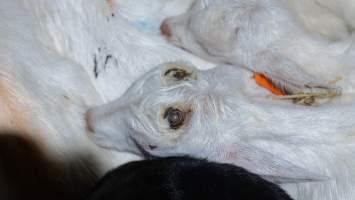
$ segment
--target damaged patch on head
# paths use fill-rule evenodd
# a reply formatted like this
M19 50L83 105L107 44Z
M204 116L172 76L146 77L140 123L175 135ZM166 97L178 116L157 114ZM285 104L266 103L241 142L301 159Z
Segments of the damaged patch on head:
M107 0L107 2L111 8L115 7L116 5L116 0Z
M115 15L117 8L117 0L106 0L106 2L108 6L104 8L104 12L106 17L107 22L110 22L111 18L114 18L115 16Z
M166 80L180 81L197 80L197 77L193 70L191 69L187 66L183 64L179 63L168 63L166 64L167 68L163 74L163 78Z

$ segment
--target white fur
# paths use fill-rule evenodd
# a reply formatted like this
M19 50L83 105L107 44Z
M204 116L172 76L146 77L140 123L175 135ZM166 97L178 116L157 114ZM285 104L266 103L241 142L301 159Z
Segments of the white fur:
M0 1L0 64L1 68L0 77L0 120L0 130L14 130L27 133L31 138L39 142L49 156L59 160L68 159L78 154L88 155L98 162L98 174L102 174L110 169L128 161L139 157L125 153L109 152L99 148L87 139L84 115L89 106L102 104L121 95L135 78L159 63L177 59L191 59L204 68L213 66L166 43L161 37L149 32L146 27L139 27L142 15L136 14L137 23L133 22L134 18L124 15L125 10L118 12L119 5L115 6L110 5L108 1L99 0L81 1L65 0L61 1L41 0ZM165 13L178 14L187 6L174 7L173 0L166 4ZM155 32L158 32L160 21L154 21L165 18L170 15L161 13L153 20L157 25ZM151 9L159 9L158 5L165 5L162 1L157 1ZM94 57L97 63L97 79L94 72ZM110 59L106 61L108 55L112 55ZM146 7L148 2L141 6Z
M176 45L213 62L240 65L251 70L266 74L270 78L277 84L291 93L309 91L334 91L339 86L348 86L349 82L343 75L352 72L353 38L351 37L335 42L318 36L308 34L303 28L290 10L279 0L269 0L265 1L255 0L250 1L242 0L226 0L224 1L198 1L191 10L181 15L169 18L164 23L170 27L172 34L167 39ZM345 80L334 85L328 83L340 76Z
M221 162L229 162L242 166L267 178L281 183L295 182L283 185L294 198L307 200L354 199L355 194L354 153L353 135L355 130L353 95L353 72L352 65L354 56L353 38L348 38L335 42L306 33L287 9L277 1L226 1L217 1L205 10L199 10L209 1L198 1L191 11L168 21L173 31L172 41L177 45L189 50L198 55L215 62L232 63L238 67L226 66L206 71L200 71L185 63L169 63L143 76L119 99L111 103L92 109L89 113L94 141L102 147L119 151L128 151L140 155L145 152L161 156L187 154L202 157ZM315 83L324 86L325 81L332 81L339 76L343 79L335 84L343 89L343 95L333 102L316 107L306 108L263 99L256 98L250 73L237 67L257 69L275 76L299 87L298 83ZM168 107L173 107L193 111L192 117L178 130L171 129L162 115ZM171 80L163 75L173 66L192 71L191 77L198 77L181 81ZM306 180L320 182L299 183ZM239 35L235 37L235 29ZM124 130L118 133L117 129Z
M18 1L1 1L0 6L1 10L0 15L0 61L1 71L0 76L1 98L1 131L15 131L36 141L50 158L61 160L72 160L78 155L83 155L91 157L98 162L98 174L102 174L112 167L135 157L115 152L108 152L98 148L87 139L84 115L89 106L102 103L100 96L93 86L85 70L74 61L62 56L41 43L35 32L39 26Z
M338 9L339 5L345 5L344 3L349 3L354 0L348 0L340 2L336 0L282 0L295 15L299 21L309 33L318 36L322 36L334 41L346 38L350 35L352 30L355 27L351 24L354 21L347 20L341 15L334 11ZM336 3L334 8L328 4L332 3ZM353 10L350 6L349 11Z
M355 174L353 169L355 165L354 155L355 151L354 141L355 125L355 103L330 103L315 107L306 107L283 103L278 101L252 97L253 89L248 86L254 84L250 72L231 66L222 66L206 71L201 71L186 63L168 63L155 69L138 79L123 96L111 103L89 110L89 123L93 132L92 138L101 147L118 151L126 151L141 155L145 152L158 156L181 155L186 154L221 162L234 163L275 182L282 183L289 183L283 185L295 199L304 200L327 200L336 199L349 200L355 197ZM183 126L175 130L169 127L169 123L163 113L170 107L177 108L188 113ZM180 68L186 70L191 74L187 79L179 80L164 75L170 68Z
M13 0L9 1L0 1L0 96L0 121L1 129L7 129L23 131L42 144L49 156L59 159L65 159L76 154L85 154L93 156L100 164L98 173L104 173L109 169L129 160L140 158L125 152L116 152L99 149L87 140L84 119L84 113L89 106L101 104L119 97L133 81L158 63L180 59L190 60L200 68L208 68L214 65L202 61L197 58L166 43L161 37L156 35L161 20L166 17L182 13L192 3L187 0L182 5L179 1L137 1L134 5L131 0L114 2L113 6L102 0L63 0L59 1L43 0ZM302 169L290 164L290 159L279 159L278 161L288 166L292 166L296 174L295 179L324 177L317 176L310 172L302 177ZM206 104L207 111L221 108L215 104L207 103L211 100L223 100L222 96L214 99L213 95L206 95L210 92L209 88L205 94L197 92ZM213 122L210 126L203 121L196 126L214 131ZM192 146L187 145L184 151L193 154L199 146ZM240 85L236 93L244 90L255 85L247 83ZM93 73L95 54L96 56L98 77ZM340 182L346 186L339 189L341 195L343 190L348 191L347 182ZM306 167L313 171L317 172L312 164L306 162ZM335 171L325 172L321 170L320 174L332 176ZM142 124L136 123L133 128L139 131ZM137 154L137 150L127 145L127 149ZM126 128L110 126L111 121L104 129L117 128ZM215 114L209 114L223 117L217 109ZM190 143L200 140L201 136L196 136L196 140L191 140ZM271 166L270 171L277 170L277 166ZM151 96L151 101L160 101L155 97ZM108 55L112 56L105 65L106 59ZM272 154L262 154L277 159ZM207 153L214 148L206 148ZM132 129L122 129L122 131L129 131ZM122 10L120 10L120 2L122 2ZM195 134L205 134L201 131ZM344 174L339 174L340 180ZM294 158L299 158L298 153ZM325 184L326 189L330 185ZM113 130L107 131L112 134ZM290 155L294 152L292 148ZM210 85L205 81L206 86ZM250 119L251 124L255 123ZM236 75L240 76L239 71Z
M163 18L170 15L164 13L178 14L184 11L186 6L175 6L176 1L168 1L162 0L150 2L150 1L112 1L116 3L110 7L106 0L82 0L78 1L68 0L58 1L54 2L46 0L34 0L32 1L24 1L28 10L34 13L36 19L40 25L40 29L37 33L44 44L54 49L62 55L72 59L82 65L87 72L94 86L103 98L105 102L119 97L130 84L134 80L140 75L148 70L152 67L163 62L184 58L190 60L203 68L207 68L212 66L166 43L157 33L159 29L159 25ZM97 63L97 78L95 77L94 68L95 58ZM134 12L131 5L137 5ZM49 38L41 35L49 33ZM111 56L107 61L106 58L110 55ZM148 15L153 13L157 13L154 15ZM161 10L165 12L157 12Z
M22 116L34 130L27 125L21 128L32 133L37 137L37 131L43 133L42 141L55 151L65 155L67 150L86 152L93 151L79 148L79 144L93 148L91 144L79 141L85 141L85 127L83 123L83 113L87 106L105 103L119 97L134 80L152 67L162 62L180 59L190 60L200 68L209 68L214 65L202 61L168 44L157 34L160 22L166 17L182 13L195 1L167 1L163 0L151 1L109 1L93 0L79 1L66 0L60 1L38 0L17 0L9 2L2 2L1 22L2 26L1 33L1 61L2 87L11 92L3 94L2 102L1 128L11 129L19 125L11 121L19 121L18 116L10 115L12 107L16 107L19 113L30 113ZM66 95L52 91L67 90L74 87L76 92ZM95 79L94 66L94 59L96 55L98 77ZM106 164L103 171L121 162L119 156L115 164ZM8 99L12 102L10 107L7 103L4 99ZM108 54L112 56L105 65ZM49 64L59 66L51 68ZM64 113L59 119L58 113ZM54 86L52 80L58 81ZM68 127L74 126L72 132ZM87 89L91 92L82 92ZM37 125L38 121L44 121Z

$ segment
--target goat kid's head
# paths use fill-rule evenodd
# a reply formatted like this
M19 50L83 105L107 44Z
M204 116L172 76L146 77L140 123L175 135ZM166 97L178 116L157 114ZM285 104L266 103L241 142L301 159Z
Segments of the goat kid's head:
M270 43L294 32L295 27L293 23L293 18L287 10L285 9L280 1L268 0L263 1L257 0L221 0L217 1L205 0L198 0L189 11L180 15L167 18L161 25L161 32L170 42L179 47L208 60L219 63L229 63L228 61L238 55L238 59L248 59L247 56L257 50L264 49L265 51Z
M173 62L163 64L144 75L131 86L122 97L115 101L89 110L87 114L88 129L91 131L90 136L96 144L102 147L120 151L129 151L141 156L150 155L163 157L167 156L186 155L227 163L231 163L243 167L268 179L275 182L291 182L319 180L323 178L294 165L287 161L249 144L247 139L248 135L243 130L248 129L247 102L238 83L241 76L242 70L232 66L218 67L210 70L200 71L190 64L182 62Z

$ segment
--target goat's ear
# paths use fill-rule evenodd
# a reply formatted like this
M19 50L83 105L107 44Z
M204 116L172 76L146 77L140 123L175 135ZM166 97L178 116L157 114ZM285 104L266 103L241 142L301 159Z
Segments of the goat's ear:
M244 168L254 173L259 175L265 179L277 184L284 183L312 182L319 181L324 181L329 179L329 177L322 175L314 173L304 168L295 165L290 162L265 151L256 147L249 145L240 145L236 146L232 145L233 146L228 146L222 154L215 160L224 163L230 163Z

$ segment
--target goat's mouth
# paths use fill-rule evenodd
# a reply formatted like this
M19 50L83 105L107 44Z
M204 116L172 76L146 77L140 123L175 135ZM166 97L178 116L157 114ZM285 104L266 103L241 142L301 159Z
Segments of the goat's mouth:
M143 156L145 158L150 158L155 157L149 153L135 138L131 137L130 138L133 142L138 151L139 156ZM155 149L158 146L152 145L148 145L151 150ZM131 152L136 154L138 153L136 152Z

